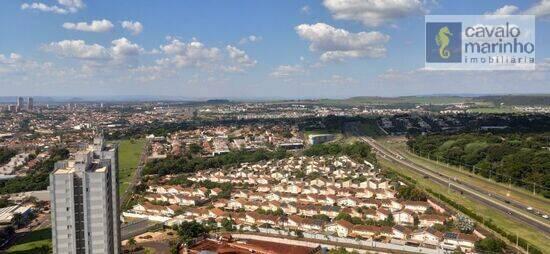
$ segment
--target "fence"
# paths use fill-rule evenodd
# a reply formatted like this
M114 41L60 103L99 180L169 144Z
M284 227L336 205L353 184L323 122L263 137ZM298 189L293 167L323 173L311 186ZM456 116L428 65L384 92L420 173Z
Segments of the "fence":
M325 247L333 248L342 245L350 245L369 248L374 248L398 251L403 251L415 253L440 254L446 253L445 250L439 248L435 249L428 248L422 247L416 247L400 244L379 242L371 240L365 240L349 238L338 237L334 236L315 233L311 233L303 232L303 239L310 239L327 242L329 243L325 244L320 244ZM296 233L283 230L263 228L258 228L259 232L265 234L282 236L291 237L295 237Z

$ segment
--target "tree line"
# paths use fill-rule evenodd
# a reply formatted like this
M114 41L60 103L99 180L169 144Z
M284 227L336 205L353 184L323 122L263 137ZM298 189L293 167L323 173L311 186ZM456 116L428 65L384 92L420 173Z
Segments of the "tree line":
M550 133L524 134L515 134L469 133L454 135L432 135L416 136L408 141L408 147L414 152L423 156L441 160L456 165L464 166L471 171L497 181L515 184L542 193L545 197L550 198Z

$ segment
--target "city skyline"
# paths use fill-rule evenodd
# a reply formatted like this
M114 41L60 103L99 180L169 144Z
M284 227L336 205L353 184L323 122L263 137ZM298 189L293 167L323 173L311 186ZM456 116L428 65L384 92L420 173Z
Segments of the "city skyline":
M466 93L487 94L550 93L550 49L543 46L549 35L550 0L520 1L436 1L409 0L393 2L389 1L248 1L230 2L208 1L166 1L160 2L138 1L95 1L75 0L67 1L43 0L35 3L31 1L11 1L2 4L0 32L7 38L0 46L0 88L4 96L133 96L140 95L194 98L342 98L356 96L395 96ZM537 16L537 69L533 71L429 71L424 69L424 18L426 14L435 15L464 14L472 15L495 14L528 14Z

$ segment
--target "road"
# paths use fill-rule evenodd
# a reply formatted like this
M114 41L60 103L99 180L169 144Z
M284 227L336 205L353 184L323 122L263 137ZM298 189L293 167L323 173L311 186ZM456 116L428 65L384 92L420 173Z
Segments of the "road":
M412 162L398 154L378 144L374 139L367 137L358 137L363 141L367 143L372 147L386 159L400 164L410 169L426 176L433 181L437 183L459 191L470 197L473 200L477 202L482 203L506 214L513 219L531 226L545 233L545 237L550 239L550 224L545 219L529 213L525 209L526 206L508 201L503 197L493 193L489 193L477 187L464 182L455 181L449 177L442 174L421 166Z
M150 230L155 229L162 228L162 223L151 221L145 219L142 219L129 223L121 225L121 235L122 235L121 239L124 240L134 237L137 235L142 234Z

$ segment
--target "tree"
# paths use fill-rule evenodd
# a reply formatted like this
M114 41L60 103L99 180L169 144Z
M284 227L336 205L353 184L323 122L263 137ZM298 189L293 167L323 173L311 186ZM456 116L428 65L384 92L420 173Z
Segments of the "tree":
M135 248L135 247L137 243L137 242L134 238L130 238L127 243L132 249Z
M395 224L393 215L390 213L387 217L383 222L382 224L386 226L394 226Z
M198 154L202 152L202 147L199 145L195 143L193 143L189 145L189 151L193 154Z
M339 220L343 220L347 221L351 223L352 221L352 216L346 213L342 212L340 212L334 219L335 221Z
M398 189L398 196L403 199L407 200L420 201L426 201L427 199L427 195L421 190L413 186L400 186Z
M178 227L177 225L176 230L182 241L187 244L191 242L192 239L208 234L209 232L208 228L207 228L201 224L195 221L190 221L192 222L182 222Z
M324 214L316 214L318 215L314 215L312 218L314 219L321 220L325 222L329 222L331 221L330 217Z
M25 223L25 219L24 218L20 213L17 213L13 214L12 222L15 227L18 228L22 227Z
M504 250L506 246L506 244L502 241L498 239L492 237L488 237L475 243L475 250L481 253L504 253Z
M223 229L230 232L230 231L234 231L234 225L232 220L227 218L224 218L221 223Z

